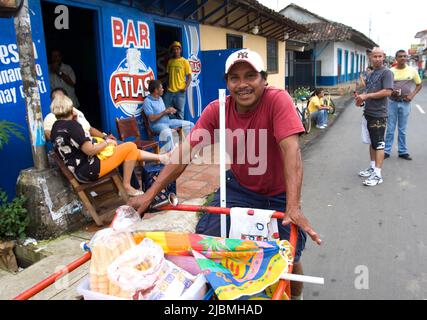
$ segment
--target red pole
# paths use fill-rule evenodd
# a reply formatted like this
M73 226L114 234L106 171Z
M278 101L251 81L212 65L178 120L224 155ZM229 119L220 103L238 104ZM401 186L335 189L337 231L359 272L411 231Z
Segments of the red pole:
M212 214L226 214L226 215L230 214L230 208L210 207L205 206L185 205L166 205L156 209L159 211L174 211L172 210L179 211L201 212L204 212ZM275 212L272 216L272 218L282 219L285 217L285 213L281 212Z
M29 299L43 290L65 275L79 267L91 259L91 253L89 252L84 255L78 259L63 268L37 284L31 288L16 296L13 300L27 300Z

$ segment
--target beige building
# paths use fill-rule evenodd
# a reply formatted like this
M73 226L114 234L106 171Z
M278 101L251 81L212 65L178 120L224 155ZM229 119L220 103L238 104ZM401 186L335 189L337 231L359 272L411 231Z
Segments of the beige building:
M306 28L253 0L241 0L229 1L227 6L223 1L209 1L200 14L200 51L215 50L221 50L237 48L248 48L259 53L263 57L269 75L268 80L269 84L281 88L285 88L285 66L286 40L290 37L307 31Z

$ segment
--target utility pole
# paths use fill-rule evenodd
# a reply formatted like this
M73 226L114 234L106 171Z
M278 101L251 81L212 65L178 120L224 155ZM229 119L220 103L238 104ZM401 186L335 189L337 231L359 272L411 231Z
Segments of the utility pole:
M370 14L369 19L369 38L371 38L372 24L372 18Z
M23 5L14 19L14 23L19 54L20 67L23 85L27 115L27 120L34 164L34 167L38 170L48 169L48 162L46 153L44 132L43 127L43 117L41 107L40 94L38 88L33 45L30 19L28 5L28 0L24 0Z

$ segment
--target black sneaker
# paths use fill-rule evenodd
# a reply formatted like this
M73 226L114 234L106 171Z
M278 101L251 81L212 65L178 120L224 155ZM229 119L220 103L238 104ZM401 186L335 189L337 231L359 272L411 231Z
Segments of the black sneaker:
M386 159L390 158L390 154L385 153L384 155L384 159Z
M401 158L407 160L413 160L410 156L409 154L403 154L398 156L400 157L398 158Z

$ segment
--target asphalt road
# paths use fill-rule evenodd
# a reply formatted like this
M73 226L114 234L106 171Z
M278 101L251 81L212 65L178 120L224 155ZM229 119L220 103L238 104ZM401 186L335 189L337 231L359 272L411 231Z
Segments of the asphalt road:
M362 178L358 177L358 172L369 165L368 146L362 144L360 139L362 111L351 104L319 140L304 152L304 180L302 200L304 212L317 232L321 235L324 242L320 248L309 239L302 259L305 275L325 277L325 286L306 284L304 291L304 300L320 299L382 300L387 299L427 299L427 172L425 168L427 161L427 114L423 114L415 105L419 105L427 113L427 84L424 82L425 89L414 99L408 127L408 143L409 151L414 160L408 161L398 158L395 144L392 157L386 160L383 169L384 184L373 187L362 186Z

